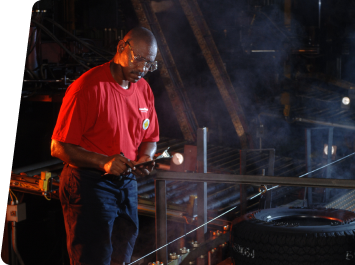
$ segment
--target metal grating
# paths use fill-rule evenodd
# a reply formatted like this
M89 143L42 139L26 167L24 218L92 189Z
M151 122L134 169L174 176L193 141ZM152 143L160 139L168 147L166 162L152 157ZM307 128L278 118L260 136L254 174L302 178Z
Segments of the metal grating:
M208 172L221 173L240 174L240 154L239 149L217 146L208 146L207 155ZM214 212L220 212L239 204L240 190L239 185L233 185L221 183L208 183L208 210ZM197 184L192 182L168 181L166 183L168 205L168 209L174 210L185 211L188 206L190 196L197 196ZM305 161L287 157L275 156L275 166L274 171L276 176L296 176L301 175L307 172ZM255 175L263 173L263 169L268 170L269 157L267 152L254 152L247 152L246 174ZM138 180L139 203L143 205L154 205L155 196L154 185L154 174L150 177ZM161 152L170 146L169 151L184 153L184 144L189 144L188 142L181 140L162 138L158 145L157 153ZM258 187L250 185L247 188L248 197L258 193ZM318 177L315 173L313 177ZM291 189L298 189L297 187Z
M308 86L302 90L304 91L298 91L295 95L295 100L292 101L290 112L290 116L293 121L342 128L351 130L355 130L355 113L351 107L345 107L341 105L341 100L343 96L348 96L348 93L342 93L337 90L324 89L317 86ZM282 115L284 106L280 104L271 103L265 105L261 108L263 111L260 115L278 118L283 118Z
M326 205L325 207L328 208L342 209L344 210L355 211L355 190L353 190L348 192L332 202Z

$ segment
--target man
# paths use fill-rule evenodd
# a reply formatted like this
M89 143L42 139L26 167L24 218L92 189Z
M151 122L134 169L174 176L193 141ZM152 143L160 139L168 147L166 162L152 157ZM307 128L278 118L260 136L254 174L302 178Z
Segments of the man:
M87 71L69 87L64 97L52 138L51 155L59 158L66 163L60 177L59 197L62 205L67 237L67 247L71 265L86 264L101 265L129 263L138 232L137 189L136 176L143 177L149 174L153 168L153 163L145 167L135 165L152 159L156 151L156 143L159 139L158 123L154 106L154 98L149 85L142 77L149 71L154 71L157 67L155 59L157 51L157 43L152 33L144 28L138 27L131 30L117 45L117 52L111 61Z

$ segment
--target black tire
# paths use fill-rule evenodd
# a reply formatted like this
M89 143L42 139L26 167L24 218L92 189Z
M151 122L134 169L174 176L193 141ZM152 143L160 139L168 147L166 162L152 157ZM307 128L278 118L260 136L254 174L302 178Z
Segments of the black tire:
M231 231L231 237L232 257L236 265L266 265L270 264L275 265L334 265L355 264L355 221L355 213L343 210L323 209L279 208L261 210L245 215L234 222Z

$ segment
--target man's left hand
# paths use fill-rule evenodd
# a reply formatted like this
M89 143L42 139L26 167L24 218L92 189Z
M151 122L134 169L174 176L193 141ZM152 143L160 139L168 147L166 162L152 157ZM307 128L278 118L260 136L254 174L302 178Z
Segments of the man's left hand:
M135 171L133 171L131 172L137 176L146 176L150 174L153 169L155 165L155 162L151 162L153 163L147 163L149 164L137 166ZM151 157L147 155L144 155L137 160L139 161L132 161L132 163L136 165L137 164L144 163L142 162L152 161L152 159Z

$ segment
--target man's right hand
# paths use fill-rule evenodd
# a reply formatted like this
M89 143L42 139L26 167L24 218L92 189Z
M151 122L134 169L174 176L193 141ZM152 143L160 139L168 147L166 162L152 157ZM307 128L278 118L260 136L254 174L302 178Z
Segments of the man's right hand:
M104 171L109 174L118 175L126 174L136 170L135 166L129 159L125 157L121 154L117 154L112 156L108 156L89 151L88 151L80 146L68 143L64 143L56 140L52 140L51 151L51 155L60 159L64 162L72 165L76 167L93 168Z
M104 158L104 163L103 168L106 173L118 176L124 174L130 173L133 169L135 172L136 168L135 165L127 158L120 154L117 154L112 156Z

